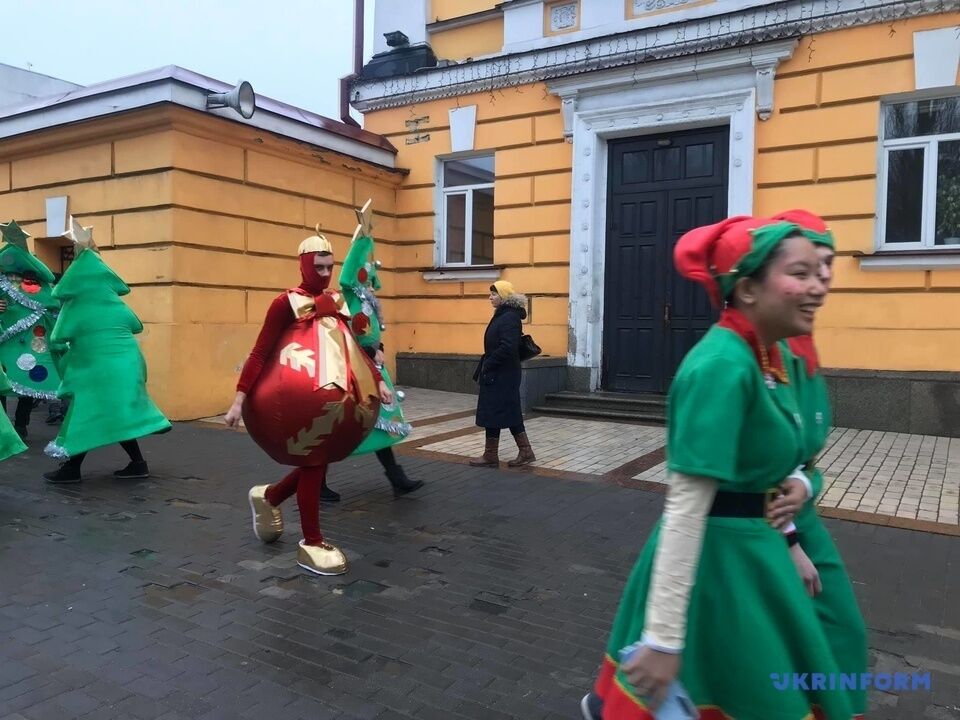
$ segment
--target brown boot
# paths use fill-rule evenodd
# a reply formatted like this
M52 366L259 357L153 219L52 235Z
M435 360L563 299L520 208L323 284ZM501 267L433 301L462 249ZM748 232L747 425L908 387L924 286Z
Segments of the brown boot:
M485 449L482 456L469 461L469 465L476 467L499 467L499 461L498 453L499 443L499 438L486 438Z
M515 438L519 451L517 458L508 462L508 467L518 467L526 465L536 460L536 458L526 433L524 432L519 434Z

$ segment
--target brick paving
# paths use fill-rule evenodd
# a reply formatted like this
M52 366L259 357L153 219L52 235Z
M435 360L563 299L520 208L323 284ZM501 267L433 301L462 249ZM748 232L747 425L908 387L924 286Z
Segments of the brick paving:
M626 574L660 510L663 495L600 481L586 482L519 472L477 469L400 453L406 471L429 482L417 495L394 500L373 458L349 459L333 469L330 484L343 494L343 503L324 508L322 521L329 538L343 546L352 564L349 575L326 579L305 576L294 565L297 531L295 505L285 507L289 531L279 543L265 547L252 536L245 492L251 484L274 480L280 471L241 433L194 423L143 443L154 476L144 481L115 482L108 473L126 461L117 447L94 452L87 458L85 482L76 486L46 487L37 476L51 464L39 452L52 430L37 423L30 451L0 467L0 720L200 718L421 719L577 718L576 701L591 682ZM871 718L955 720L960 674L960 540L954 537L848 522L828 521L850 570L870 629L871 659L877 671L931 671L932 692L871 695Z

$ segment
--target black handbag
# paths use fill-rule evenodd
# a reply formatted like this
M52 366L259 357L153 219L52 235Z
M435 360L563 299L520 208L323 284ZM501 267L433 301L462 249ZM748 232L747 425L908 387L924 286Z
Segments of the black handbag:
M529 360L541 354L542 351L540 347L536 344L531 335L527 334L521 337L519 345L519 355L521 362Z

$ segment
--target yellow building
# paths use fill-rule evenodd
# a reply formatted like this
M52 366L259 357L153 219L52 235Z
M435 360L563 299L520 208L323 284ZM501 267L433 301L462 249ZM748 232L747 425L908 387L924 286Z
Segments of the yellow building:
M85 88L67 87L47 99L14 98L16 104L0 109L0 219L16 219L32 236L32 250L57 273L70 261L70 250L60 236L65 212L92 228L104 260L133 288L126 299L146 325L141 340L149 370L149 391L171 419L191 419L222 413L232 399L239 370L253 344L268 304L277 293L300 282L296 253L299 242L319 224L342 258L356 223L353 209L372 197L377 216L376 230L384 285L390 290L396 189L403 174L395 169L395 148L382 137L261 97L250 120L229 109L206 110L206 95L230 90L227 85L173 66L156 71Z
M376 0L377 54L351 86L351 103L364 114L366 130L386 136L397 149L396 165L407 171L397 186L390 334L401 381L465 391L490 310L485 296L493 279L508 279L531 298L528 330L551 358L529 370L527 394L536 402L547 389L653 394L664 393L682 356L714 318L703 294L672 271L672 244L687 228L737 214L764 214L801 206L825 216L839 241L835 289L818 323L818 343L831 379L838 425L960 436L960 3L946 1L810 0Z

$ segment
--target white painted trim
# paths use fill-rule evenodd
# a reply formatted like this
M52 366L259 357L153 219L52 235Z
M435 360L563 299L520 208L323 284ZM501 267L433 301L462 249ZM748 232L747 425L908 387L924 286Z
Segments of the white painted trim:
M933 88L955 87L958 70L960 66L960 33L956 27L948 27L939 29L913 32L915 78L915 86L917 90Z
M776 63L790 55L797 44L793 40L754 47L750 53L721 52L690 59L651 64L639 70L622 69L584 75L548 83L548 89L561 97L573 144L569 310L570 341L568 365L589 368L591 389L599 389L602 369L607 196L608 144L609 139L727 124L730 128L727 215L752 214L754 187L755 132L757 97L755 60L760 57L772 76Z
M411 75L360 81L351 84L352 105L362 112L505 88L618 67L642 67L655 60L703 54L729 48L748 48L774 40L814 34L832 30L960 10L960 0L783 0L773 9L764 6L743 8L717 17L680 17L666 25L633 29L617 34L573 40L563 34L549 39L562 44L516 52L504 53L451 66L421 70ZM507 4L505 13L532 10L521 6L515 11ZM513 36L505 25L505 36Z
M919 251L914 255L885 255L880 252L873 255L859 257L859 265L861 270L869 271L884 270L933 270L960 267L960 254L939 254L937 250L942 250L943 246L937 246L937 249L931 249Z
M424 280L428 282L455 282L495 281L499 279L501 272L498 268L461 268L447 270L443 269L432 271L427 271L422 274Z

